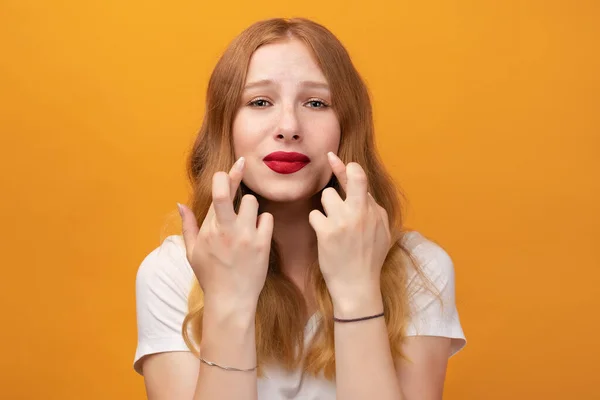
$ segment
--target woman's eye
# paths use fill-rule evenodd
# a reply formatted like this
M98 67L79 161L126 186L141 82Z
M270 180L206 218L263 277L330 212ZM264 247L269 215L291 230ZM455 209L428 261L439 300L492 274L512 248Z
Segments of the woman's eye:
M249 105L256 107L262 108L267 106L269 103L267 100L263 99L257 99L250 102Z
M312 100L307 103L311 108L323 108L327 106L324 102L317 100Z

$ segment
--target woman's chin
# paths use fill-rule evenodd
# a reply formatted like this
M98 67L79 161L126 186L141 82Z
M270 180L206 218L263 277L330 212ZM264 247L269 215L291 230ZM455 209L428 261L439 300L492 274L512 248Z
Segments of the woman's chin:
M298 202L309 201L329 183L330 176L324 175L319 180L315 180L314 177L290 177L287 179L271 179L268 176L261 180L251 177L243 182L250 190L266 201L277 203L294 203Z
M266 185L260 185L255 189L251 187L249 188L263 200L275 203L289 203L308 202L313 198L315 194L319 192L318 185L314 185L314 188L306 185L307 184L291 184L287 185L283 184L277 184L267 188Z
M265 200L269 202L278 203L295 203L305 201L309 201L311 197L312 197L310 193L302 192L283 191L277 190L270 190L268 191L263 191L261 194L259 191L259 195Z

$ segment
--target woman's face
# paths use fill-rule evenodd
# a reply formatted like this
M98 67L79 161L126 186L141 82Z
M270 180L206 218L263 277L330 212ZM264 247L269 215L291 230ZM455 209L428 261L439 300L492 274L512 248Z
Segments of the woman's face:
M331 96L327 81L306 45L295 38L281 42L265 45L256 50L250 61L240 106L233 123L233 137L235 157L245 156L246 161L243 182L254 192L268 201L279 202L290 202L309 198L325 187L333 174L327 159L327 151L337 153L340 140L340 128L338 119L331 106ZM284 152L283 157L267 156L275 152ZM302 160L301 156L288 153L299 153L307 157Z

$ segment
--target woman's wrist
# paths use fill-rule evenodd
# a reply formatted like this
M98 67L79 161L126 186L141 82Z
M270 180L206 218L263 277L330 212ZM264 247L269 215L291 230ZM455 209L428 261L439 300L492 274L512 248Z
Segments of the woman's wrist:
M334 316L341 319L348 319L359 318L378 314L383 312L383 300L379 287L374 287L368 289L358 290L351 292L344 296L332 297Z
M235 301L234 299L226 298L205 297L204 302L203 321L203 325L215 325L221 328L243 328L247 327L251 324L254 325L256 313L257 302L250 301L246 302Z
M231 303L220 304L213 298L205 304L202 327L202 337L200 345L200 357L206 367L210 368L243 370L249 372L253 370L257 363L255 337L255 320L256 310L249 307L232 306Z

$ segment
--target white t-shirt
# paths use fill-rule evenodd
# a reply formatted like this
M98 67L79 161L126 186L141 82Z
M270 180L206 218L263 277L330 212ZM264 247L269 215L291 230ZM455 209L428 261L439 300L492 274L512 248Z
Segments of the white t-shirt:
M142 375L141 358L149 354L173 351L189 351L181 334L183 320L188 310L187 298L195 277L186 257L182 236L174 235L167 238L143 260L138 270L136 282L136 294L138 342L134 360L134 370ZM453 261L443 249L417 232L411 231L402 240L419 262L425 273L439 292L443 304L429 291L422 288L421 279L411 267L409 273L409 294L413 287L417 289L410 298L411 316L406 332L406 336L426 335L452 338L451 356L465 346L466 342L455 304L455 285ZM271 399L335 400L335 384L321 377L317 378L303 374L299 370L291 373L277 367L265 367L265 377L258 378L258 399ZM305 345L312 338L319 317L316 313L309 320L305 328Z

